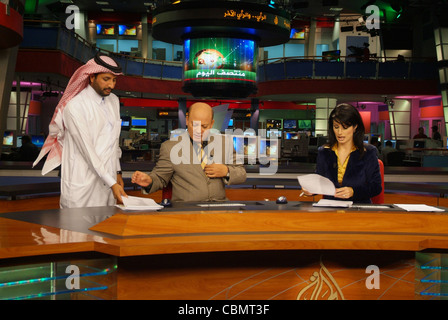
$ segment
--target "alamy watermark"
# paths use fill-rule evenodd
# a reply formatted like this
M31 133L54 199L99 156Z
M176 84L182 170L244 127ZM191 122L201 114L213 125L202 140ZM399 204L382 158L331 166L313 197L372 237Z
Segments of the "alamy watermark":
M380 270L378 266L374 265L370 265L366 268L365 272L366 274L370 274L366 279L365 284L366 288L370 290L373 289L380 289Z
M66 267L65 273L70 274L67 278L65 282L65 285L68 290L79 290L80 288L80 270L78 266L74 265L70 265Z
M72 30L74 29L77 30L81 29L81 19L80 10L78 6L74 5L70 5L66 7L65 13L69 15L66 20L65 24L67 29Z
M203 133L200 132L200 122L194 121L193 128L193 146L190 142L190 136L185 130L178 135L171 134L170 140L177 142L170 152L170 160L174 165L185 164L200 164L203 158L207 158L206 164L218 164L235 165L244 164L247 159L247 164L254 165L260 163L260 174L265 175L272 175L276 173L278 169L278 162L281 142L278 138L278 130L270 130L270 137L266 138L266 129L258 129L258 137L253 129L248 129L243 132L242 129L226 129L224 134L211 130L207 130ZM192 153L190 148L193 148L193 154L198 152L194 147L201 144L200 136L204 137L205 146L203 149L204 156L199 157L197 156L189 157ZM196 141L194 137L198 137Z
M375 29L379 29L380 27L380 10L378 6L374 5L368 5L366 9L365 14L371 14L367 17L366 22L366 28L369 30Z

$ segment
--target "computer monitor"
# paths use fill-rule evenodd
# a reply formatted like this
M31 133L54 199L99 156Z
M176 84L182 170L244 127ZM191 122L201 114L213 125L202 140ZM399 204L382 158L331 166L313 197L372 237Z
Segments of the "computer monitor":
M279 156L279 141L277 140L265 139L261 138L260 140L259 138L259 155L262 159L264 157L268 157L272 158L274 157L278 158Z
M234 135L233 138L233 145L234 149L238 156L244 155L246 157L251 157L256 158L257 156L257 145L258 139L255 135L255 137L250 136Z
M370 139L369 135L364 135L363 142L365 143L369 143Z
M266 122L266 128L269 129L282 129L282 119L267 119Z
M382 140L381 135L377 134L371 134L370 142L372 139L372 138L376 137L378 142L380 145Z
M228 127L233 127L234 123L234 119L230 118L232 119L229 120Z
M288 140L298 140L300 138L300 134L296 132L285 132L285 139Z
M443 148L444 148L448 149L448 136L445 136L443 139Z
M245 138L244 141L244 154L248 156L249 157L256 158L257 156L257 144L258 140L255 136L255 138Z
M11 147L14 146L14 131L4 131L3 144L3 146L7 146Z
M414 140L413 144L413 148L423 148L421 149L425 148L426 143L425 140Z
M395 149L396 149L397 143L397 141L395 140L388 139L388 140L384 140L384 147L386 147L386 143L389 141L392 143L392 147Z
M312 121L310 120L298 120L298 126L299 130L312 130Z
M45 141L45 136L43 135L32 135L31 138L31 142L35 145L40 148L42 147Z
M282 135L282 131L280 130L268 130L266 134L267 139L268 138L275 139L280 139Z
M286 130L296 130L298 128L297 121L296 119L284 119L283 122L283 129Z
M238 135L239 136L235 135L233 137L233 147L235 151L238 155L244 155L244 136Z
M135 127L146 127L147 125L147 118L142 118L132 117L131 121L131 125Z
M278 140L273 140L275 141L269 140L267 140L266 144L267 154L272 157L279 157L279 145Z

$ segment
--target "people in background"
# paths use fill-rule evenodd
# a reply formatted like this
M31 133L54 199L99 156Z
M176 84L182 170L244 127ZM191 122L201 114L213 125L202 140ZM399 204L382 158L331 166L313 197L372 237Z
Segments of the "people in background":
M419 127L418 129L418 133L415 135L414 135L413 139L424 139L428 138L426 134L424 133L424 129L423 127Z
M15 161L28 161L30 162L35 160L38 156L40 151L38 147L34 144L32 142L32 138L28 135L23 135L20 139L22 140L22 144L20 148L19 148L11 155L10 160Z
M334 108L330 115L328 122L328 129L329 137L328 144L319 147L318 152L316 169L316 173L325 177L332 181L337 189L334 197L328 196L323 196L327 198L341 200L349 200L361 203L371 203L371 198L381 193L382 189L382 183L378 159L374 147L368 144L363 144L363 139L365 131L361 116L356 108L349 104L340 104ZM310 195L309 191L303 190L306 195Z
M370 145L371 145L376 149L374 149L378 158L380 158L380 150L379 152L380 147L379 143L378 138L377 136L372 136L370 140Z
M442 140L441 135L438 131L438 126L434 125L433 127L432 125L432 139L435 140L441 141Z
M42 171L45 174L61 165L61 189L60 204L61 208L108 206L114 205L117 201L122 203L122 197L126 196L120 165L121 150L118 145L121 126L119 98L112 93L116 83L117 76L121 75L121 69L117 62L110 57L98 54L93 58L76 70L70 80L62 98L57 107L49 127L49 133L39 156L34 165L38 163L43 156L49 153Z
M144 192L151 193L168 186L170 182L172 186L172 201L219 201L226 200L225 185L244 183L246 179L246 172L243 164L235 164L235 156L233 148L226 148L225 136L221 135L208 136L213 125L213 110L208 104L200 102L192 105L189 109L187 119L188 130L176 140L171 139L161 144L160 155L155 167L149 174L139 171L134 172L131 181L143 187ZM212 143L219 147L215 149L210 149Z
M362 61L364 62L368 62L370 60L370 56L369 43L364 43L363 53L363 57Z
M396 152L397 151L393 146L392 142L389 140L388 139L385 143L385 147L381 149L381 155L380 159L384 162L385 165L388 165L387 159L387 155L392 152Z

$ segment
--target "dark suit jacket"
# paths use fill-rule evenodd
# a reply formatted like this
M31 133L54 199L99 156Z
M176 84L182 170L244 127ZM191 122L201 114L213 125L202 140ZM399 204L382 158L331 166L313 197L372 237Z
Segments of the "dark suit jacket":
M366 151L361 159L359 150L356 150L351 153L343 179L342 184L338 184L338 164L337 157L334 151L327 147L320 147L318 150L316 173L328 178L333 182L336 188L345 187L352 187L354 191L354 196L348 200L359 203L371 203L370 198L380 194L382 190L381 181L381 176L378 161L374 147L369 145L365 145ZM325 198L332 199L336 199L326 195Z
M179 136L179 141L165 141L161 146L159 158L155 167L149 174L153 181L152 185L144 190L150 194L166 186L171 180L172 186L172 201L221 201L226 200L225 184L238 184L243 183L246 179L246 172L243 164L235 164L235 155L233 148L232 140L227 141L229 145L227 147L228 153L222 152L221 156L210 147L212 159L216 163L228 164L229 172L229 177L227 182L224 178L208 178L201 166L189 137L188 132ZM219 135L215 137L223 140L221 145L224 150L226 142L224 136ZM226 154L231 160L225 158Z

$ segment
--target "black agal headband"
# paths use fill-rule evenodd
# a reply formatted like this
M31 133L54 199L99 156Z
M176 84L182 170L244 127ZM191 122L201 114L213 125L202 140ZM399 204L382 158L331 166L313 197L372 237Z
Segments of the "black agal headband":
M118 63L113 58L109 57L111 59L118 65L116 66L114 66L107 63L102 59L101 60L101 56L107 56L103 54L102 55L99 51L95 56L94 59L95 63L108 69L114 73L122 73L122 69Z

